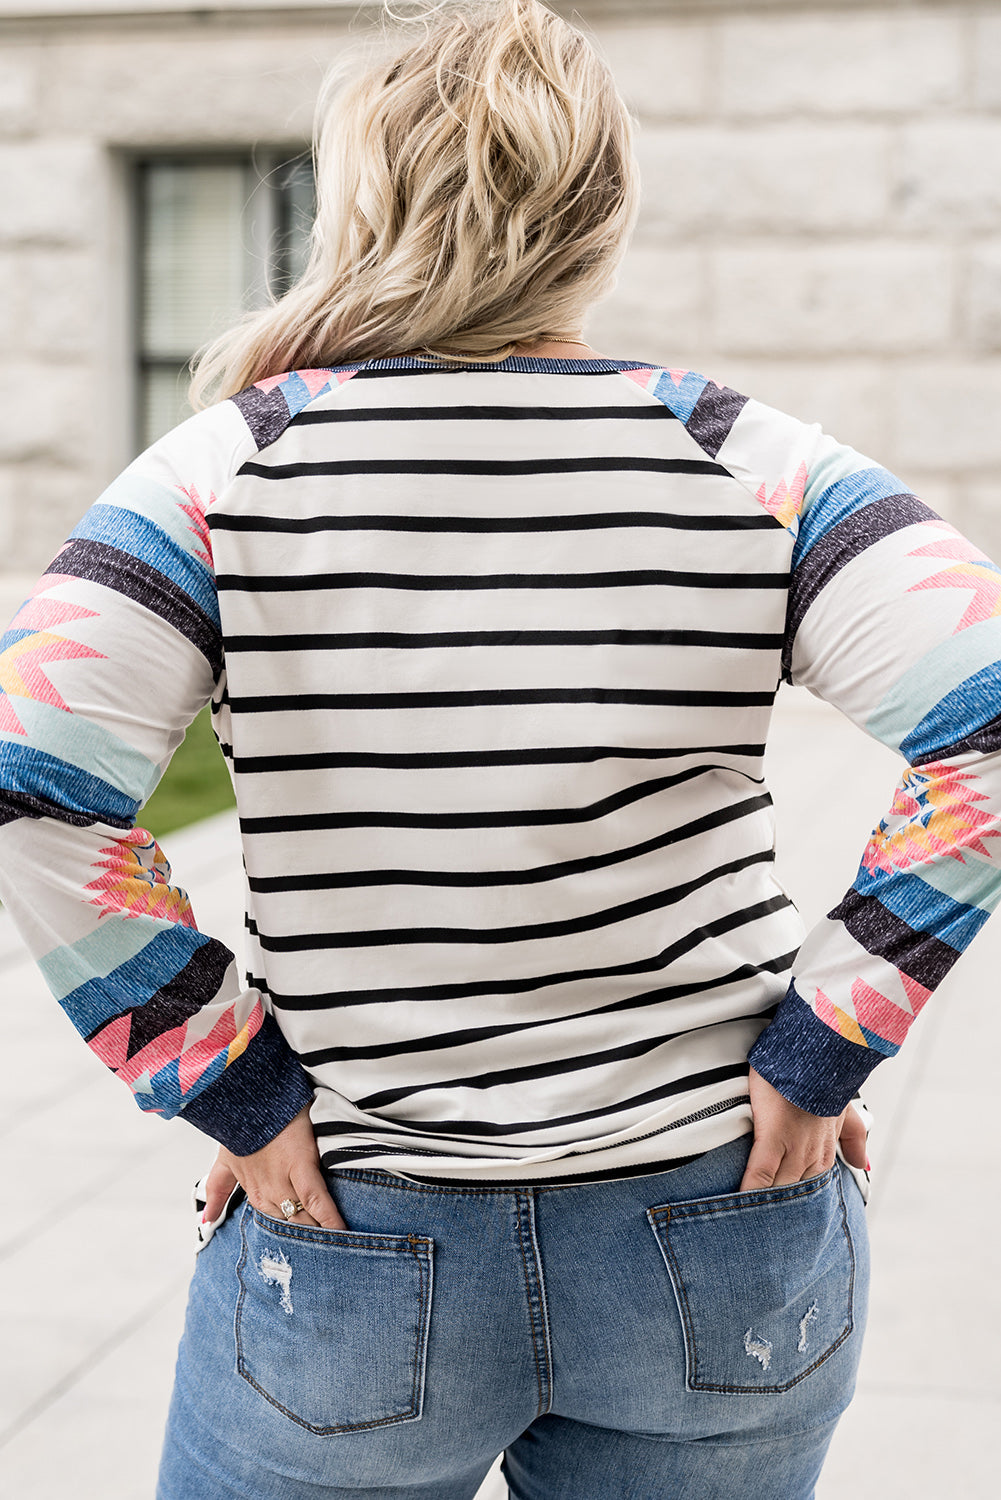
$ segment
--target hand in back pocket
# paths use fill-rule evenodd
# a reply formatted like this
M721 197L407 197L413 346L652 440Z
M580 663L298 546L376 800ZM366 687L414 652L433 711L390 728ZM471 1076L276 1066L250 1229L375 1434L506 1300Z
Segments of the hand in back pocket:
M836 1164L821 1176L784 1186L665 1205L647 1212L674 1288L685 1339L687 1387L691 1390L731 1394L784 1391L799 1383L839 1348L854 1328L855 1253L846 1213L840 1167Z

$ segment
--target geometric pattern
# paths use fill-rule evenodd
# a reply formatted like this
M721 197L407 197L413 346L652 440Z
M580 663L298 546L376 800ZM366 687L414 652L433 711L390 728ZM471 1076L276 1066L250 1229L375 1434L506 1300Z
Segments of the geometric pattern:
M634 381L657 398L682 423L693 440L709 458L715 459L747 403L747 398L719 382L710 380L694 371L677 368L655 369L622 369L623 376Z
M187 498L189 503L180 507L189 517L193 524L188 528L198 539L201 545L194 549L194 554L211 568L213 563L211 544L211 536L206 517L207 508L216 500L215 494L210 491L208 501L202 504L197 488L192 484L188 486L178 486L179 491Z
M855 1018L834 1004L819 987L816 992L815 1009L818 1018L847 1039L863 1046L867 1045L865 1037Z
M884 1054L896 1052L904 1040L910 1026L931 994L929 990L903 973L894 973L889 970L900 998L895 999L879 990L861 975L855 975L850 984L851 1000L839 1006L819 987L815 992L814 1009L818 1019L847 1040L866 1048L872 1048Z
M235 1014L239 1000L227 1005L211 1032L186 1046L188 1021L157 1035L130 1055L130 1036L135 1012L129 1011L117 1017L90 1039L89 1044L98 1057L131 1088L141 1093L149 1092L154 1078L165 1071L175 1076L179 1095L186 1095L214 1063L218 1074L244 1052L263 1022L263 1008L258 1000L245 1024L237 1032ZM155 1107L150 1112L163 1112Z
M953 528L937 522L935 530L944 529L953 534L948 538L942 538L909 552L907 556L952 559L952 565L913 584L908 592L930 589L966 589L972 595L965 613L955 628L954 634L976 624L1001 615L1001 569L987 559Z
M683 423L687 423L707 383L706 378L686 369L645 367L623 370L623 376L650 391Z
M761 484L755 496L768 512L784 527L788 529L802 509L808 478L808 473L806 463L801 461L790 482L781 477L769 495L765 482Z
M47 675L46 666L57 661L103 657L101 653L79 642L56 633L52 627L97 617L94 611L41 596L30 598L21 608L2 640L8 643L0 658L0 732L27 735L10 701L11 697L29 699L70 713L70 708Z
M990 801L986 793L974 789L978 776L946 763L935 762L907 770L898 786L888 818L881 821L864 850L862 864L870 874L906 869L912 865L930 865L936 858L949 857L965 864L964 850L991 860L995 851L983 840L1001 837L997 817L973 805Z
M246 422L259 449L271 445L283 434L292 419L312 401L336 385L342 385L358 373L355 368L333 370L323 369L295 371L265 378L231 398Z
M187 893L179 887L170 885L170 867L157 843L147 831L136 827L99 851L104 858L93 861L93 866L107 872L84 886L84 891L97 893L90 899L90 904L99 908L102 917L112 913L128 918L142 916L165 920L195 929L196 922Z

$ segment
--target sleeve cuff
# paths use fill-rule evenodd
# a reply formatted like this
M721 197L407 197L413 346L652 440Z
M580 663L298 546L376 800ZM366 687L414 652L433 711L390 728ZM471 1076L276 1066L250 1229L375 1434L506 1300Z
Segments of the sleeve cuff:
M875 1066L884 1059L885 1054L846 1039L822 1022L791 984L772 1021L760 1034L747 1056L752 1067L789 1101L807 1112L823 1117L835 1117L841 1114Z
M313 1086L270 1012L266 1013L263 1024L246 1051L213 1082L182 1109L181 1116L239 1156L249 1155L269 1143L314 1098Z

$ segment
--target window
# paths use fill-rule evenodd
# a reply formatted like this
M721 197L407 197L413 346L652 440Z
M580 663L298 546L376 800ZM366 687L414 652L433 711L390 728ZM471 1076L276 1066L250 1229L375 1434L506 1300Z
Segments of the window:
M258 152L241 154L150 157L137 162L138 244L139 248L137 444L143 448L191 413L186 398L187 363L197 348L232 324L242 311L265 304L269 293L280 295L303 269L314 208L314 183L310 157Z

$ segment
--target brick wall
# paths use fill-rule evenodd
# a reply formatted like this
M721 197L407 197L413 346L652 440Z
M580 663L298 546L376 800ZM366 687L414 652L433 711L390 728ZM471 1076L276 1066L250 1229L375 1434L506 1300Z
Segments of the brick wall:
M593 343L605 352L693 366L825 427L885 463L1001 559L1001 499L995 475L1001 447L1001 3L820 4L793 0L606 1L582 7L642 123L638 142L646 189L641 223L618 289L588 325ZM140 147L299 142L306 139L317 78L347 33L344 21L297 8L283 20L270 13L45 21L4 19L0 0L0 570L9 599L48 558L67 528L128 455L127 209L119 152Z

